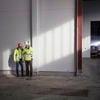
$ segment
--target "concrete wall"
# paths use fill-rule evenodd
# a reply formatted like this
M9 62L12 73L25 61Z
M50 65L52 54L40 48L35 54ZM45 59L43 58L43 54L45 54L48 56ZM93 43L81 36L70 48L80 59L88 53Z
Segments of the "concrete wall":
M86 0L88 1L84 1L83 4L83 42L82 40L83 44L81 45L83 45L82 49L83 51L83 55L81 56L86 57L90 57L90 49L91 37L90 33L91 35L90 30L91 30L90 26L90 22L93 21L100 21L100 4L99 6L100 2L99 0Z
M34 68L38 71L48 71L73 72L74 70L74 8L75 10L74 4L74 0L33 0L33 7L32 11L33 19L33 40L34 56L34 60L33 65L34 63Z
M7 70L12 69L16 66L12 65L15 63L13 63L11 53L13 49L17 46L17 42L23 42L27 40L28 38L29 40L30 32L30 14L29 7L30 5L29 0L0 0L0 70Z

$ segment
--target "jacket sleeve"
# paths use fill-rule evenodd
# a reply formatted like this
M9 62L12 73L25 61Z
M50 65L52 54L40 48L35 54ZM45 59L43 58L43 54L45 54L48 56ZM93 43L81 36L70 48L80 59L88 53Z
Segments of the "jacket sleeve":
M31 57L33 60L33 48L31 46Z
M32 60L33 58L33 49L34 48L30 47L30 54Z
M23 48L22 50L22 59L24 62L24 58L25 54L24 55L25 50Z
M33 52L33 48L31 46L31 55Z

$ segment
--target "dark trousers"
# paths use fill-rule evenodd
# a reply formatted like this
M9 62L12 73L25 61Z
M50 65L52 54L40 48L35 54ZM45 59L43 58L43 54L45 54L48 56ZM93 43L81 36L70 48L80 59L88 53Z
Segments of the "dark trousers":
M21 60L18 62L16 62L16 73L18 77L19 75L19 65L21 68L21 76L23 76L23 62Z
M32 69L33 71L32 66L32 61L25 61L26 69L26 76L28 76L32 77Z

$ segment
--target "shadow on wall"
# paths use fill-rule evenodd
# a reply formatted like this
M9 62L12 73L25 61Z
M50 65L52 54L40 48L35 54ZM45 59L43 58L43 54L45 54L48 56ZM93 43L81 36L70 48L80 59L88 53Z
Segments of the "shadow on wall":
M74 66L75 68L74 63L74 56L72 53L71 55L65 56L59 59L55 60L54 60L51 62L47 63L43 65L41 65L38 67L38 71L45 71L58 72L74 72ZM71 63L71 61L72 61L72 62Z
M8 65L13 69L11 70L15 69L15 64L13 58L14 49L12 49L10 54L9 56Z
M15 75L14 72L15 68L16 70L16 65L13 59L14 50L13 48L10 52L10 53L8 61L8 66L9 66L11 70L11 74L14 75Z

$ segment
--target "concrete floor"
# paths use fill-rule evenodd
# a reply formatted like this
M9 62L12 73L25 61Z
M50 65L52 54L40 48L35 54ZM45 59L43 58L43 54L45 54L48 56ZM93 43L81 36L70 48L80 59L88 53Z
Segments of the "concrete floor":
M1 73L0 78L0 100L100 100L100 94L99 96L100 90L100 81L98 80L94 80L84 75L82 75L75 77L72 75L65 76L45 75L37 75L39 76L34 75L31 80L27 80L27 77L18 77L18 78L14 76L10 75L2 75Z

